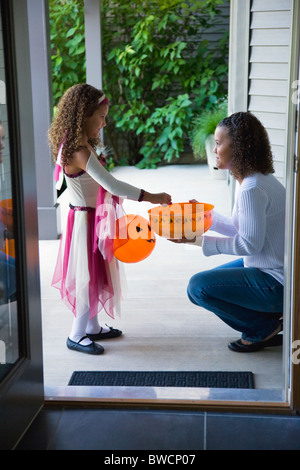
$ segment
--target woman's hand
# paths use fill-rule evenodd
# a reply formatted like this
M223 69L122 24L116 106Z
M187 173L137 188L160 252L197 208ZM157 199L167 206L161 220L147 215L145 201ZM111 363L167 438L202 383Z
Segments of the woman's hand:
M172 198L169 194L162 192L164 193L151 193L145 192L144 196L143 201L147 201L153 204L165 204L170 205L172 202Z
M202 247L203 242L203 238L202 236L196 237L196 236L192 239L184 237L175 239L167 239L170 241L174 243L181 244L185 243L188 244L193 244L197 246ZM193 199L188 201L191 203L199 203L197 200Z

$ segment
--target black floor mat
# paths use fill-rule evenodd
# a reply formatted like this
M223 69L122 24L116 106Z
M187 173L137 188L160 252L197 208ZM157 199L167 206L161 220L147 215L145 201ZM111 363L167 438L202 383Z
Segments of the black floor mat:
M252 372L197 371L174 372L170 371L103 371L74 371L68 385L77 386L129 386L136 387L140 386L153 387L195 387L218 388L235 388L254 389L254 380Z

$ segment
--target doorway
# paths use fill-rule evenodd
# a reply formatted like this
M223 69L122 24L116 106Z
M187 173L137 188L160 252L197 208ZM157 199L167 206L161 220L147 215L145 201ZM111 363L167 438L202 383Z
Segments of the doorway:
M58 241L40 242L41 260L42 294L45 358L44 364L46 393L49 397L63 394L102 393L102 390L80 388L79 392L72 387L66 387L74 370L103 370L107 371L130 370L150 371L155 370L193 370L252 371L255 376L255 393L259 390L268 391L273 398L281 399L284 385L284 372L282 364L282 348L271 348L253 355L241 355L233 353L227 348L227 343L238 338L238 333L230 328L209 312L192 305L186 296L186 289L189 278L196 272L216 266L233 258L228 256L205 258L199 248L175 245L157 236L156 246L151 256L139 264L123 265L127 280L127 295L124 300L121 319L116 319L112 325L105 316L99 317L105 322L123 331L123 337L101 343L105 349L105 354L96 359L83 354L75 353L66 349L65 342L72 323L72 315L62 303L55 289L50 287L58 245ZM125 167L116 169L114 175L132 184L140 184L154 191L167 190L176 202L194 198L206 202L214 204L218 211L225 214L230 214L230 188L227 180L219 180L211 178L207 165L165 166L157 170L141 170ZM147 211L151 205L126 201L126 213L138 213L148 219ZM51 246L50 257L46 256ZM51 269L47 259L51 259ZM43 288L46 295L43 299Z

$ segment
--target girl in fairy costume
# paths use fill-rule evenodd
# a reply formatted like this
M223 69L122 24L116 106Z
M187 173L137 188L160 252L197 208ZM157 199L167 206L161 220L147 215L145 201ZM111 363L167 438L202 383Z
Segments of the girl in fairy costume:
M63 170L69 196L70 207L66 228L61 239L52 285L59 289L62 299L74 314L73 325L66 344L69 349L90 354L101 354L105 349L94 341L120 336L122 331L112 328L103 328L98 321L98 313L103 310L114 319L114 310L121 297L117 259L113 258L112 243L107 243L98 235L105 233L102 226L105 221L100 207L112 206L116 219L120 211L120 198L126 198L137 201L146 201L156 204L171 204L171 196L163 192L154 194L116 179L104 167L103 157L97 155L96 149L100 147L100 130L105 127L110 104L102 91L87 84L79 84L68 89L59 102L49 133L49 141L56 164L55 179L59 181Z

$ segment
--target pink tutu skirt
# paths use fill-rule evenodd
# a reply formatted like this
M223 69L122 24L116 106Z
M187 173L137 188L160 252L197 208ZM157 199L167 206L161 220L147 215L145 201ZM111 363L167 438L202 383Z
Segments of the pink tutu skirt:
M52 286L59 289L62 300L73 313L77 317L89 312L90 318L92 318L103 310L113 319L119 308L122 295L120 269L118 262L113 255L113 241L107 230L107 211L103 214L101 210L107 193L101 188L98 198L97 208L74 208L69 210L66 229L61 238L57 261L52 281ZM116 214L114 209L109 223L115 224ZM110 197L110 203L114 198Z

